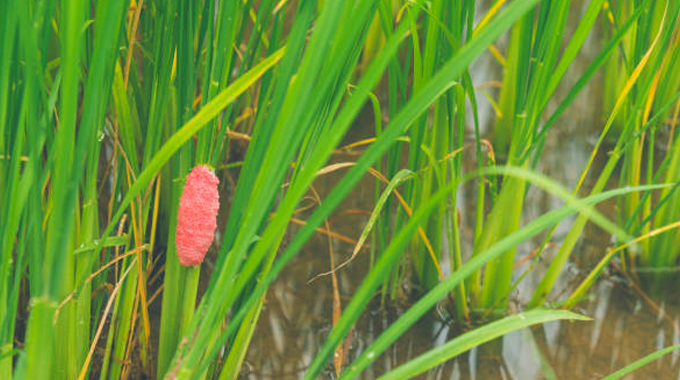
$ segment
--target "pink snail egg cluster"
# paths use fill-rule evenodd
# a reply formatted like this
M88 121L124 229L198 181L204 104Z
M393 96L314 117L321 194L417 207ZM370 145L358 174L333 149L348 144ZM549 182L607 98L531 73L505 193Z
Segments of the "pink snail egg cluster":
M202 164L193 168L186 179L186 183L180 198L175 240L179 262L185 266L194 266L202 263L207 252L213 241L219 205L218 179L209 167Z

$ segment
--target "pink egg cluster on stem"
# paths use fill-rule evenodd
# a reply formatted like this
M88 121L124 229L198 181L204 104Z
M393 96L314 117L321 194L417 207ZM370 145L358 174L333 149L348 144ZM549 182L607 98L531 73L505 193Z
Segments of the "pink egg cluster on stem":
M216 219L219 208L219 196L218 187L219 181L211 169L203 165L199 165L194 168L187 177L185 185L179 202L178 217L175 240L179 262L185 266L191 266L200 265L213 241L216 227Z

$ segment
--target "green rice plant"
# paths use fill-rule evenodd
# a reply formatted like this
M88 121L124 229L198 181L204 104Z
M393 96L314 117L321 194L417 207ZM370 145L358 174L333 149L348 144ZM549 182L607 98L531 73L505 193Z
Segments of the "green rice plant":
M640 139L649 128L658 124L661 118L667 114L667 110L677 99L677 90L651 114L649 106L654 98L655 74L649 75L644 73L658 73L665 56L656 52L665 51L671 40L672 32L677 27L678 5L670 1L665 8L660 27L649 45L644 45L644 52L636 63L627 80L622 92L618 96L617 102L604 127L593 152L575 190L579 191L592 163L594 158L618 117L627 104L631 104L631 117L627 118L623 129L610 153L603 170L598 175L590 194L596 194L604 189L619 163L621 157L630 157L623 166L623 184L630 183L625 179L630 177L629 173L639 170L642 164L639 147ZM574 223L549 268L535 292L529 305L538 306L546 300L561 271L586 224L586 219L580 215ZM638 7L616 32L603 51L610 54L628 32L632 31L639 19L648 12L650 3L645 2ZM651 212L650 203L652 193L648 192L641 195L625 197L621 209L633 209L632 214L636 215L644 208ZM650 228L644 229L647 219L639 217L644 223L638 224L636 228L631 228L636 222L629 217L624 217L621 224L633 235L650 233ZM653 178L647 177L647 183L662 183L660 175ZM604 62L602 53L594 62L599 65ZM662 195L672 192L673 187L661 190ZM654 239L670 239L666 234ZM634 246L630 252L636 252L640 249ZM658 228L673 222L669 220ZM647 170L647 176L651 176L651 170ZM637 176L638 180L631 183L642 183ZM631 170L631 165L637 168ZM585 75L592 70L588 69Z
M3 224L3 281L14 281L3 287L3 292L13 290L3 301L3 308L9 305L14 314L3 314L3 341L11 350L14 338L14 320L23 272L28 267L30 278L31 313L26 333L27 348L15 365L30 378L45 378L49 376L76 378L89 348L91 287L86 280L98 264L98 257L88 248L98 236L97 171L100 126L104 123L108 92L101 90L110 84L110 71L114 60L124 5L120 0L106 3L106 12L97 13L96 21L100 28L83 30L86 8L82 2L61 3L56 15L54 2L31 3L27 2L8 3L3 15L7 22L3 27L3 36L12 48L3 55L3 77L11 80L3 80L3 136L12 136L3 142L3 155L24 164L13 166L12 171L3 173L3 180L8 179L21 186L3 194L5 205L17 204ZM63 26L60 41L59 71L54 72L49 50L50 28L46 26L53 16L56 23ZM2 376L12 376L13 353L2 359ZM81 84L81 62L88 62L88 77ZM81 85L84 93L83 111L79 113L79 93ZM39 365L26 366L26 362L36 363L38 357L47 359ZM88 45L80 33L87 33L92 39ZM101 48L91 52L91 44L99 44ZM63 348L55 351L55 341ZM53 129L53 123L58 123L59 129ZM16 270L14 276L4 276ZM16 235L23 237L15 243ZM35 235L29 240L27 234Z
M134 116L120 135L127 135L125 151L134 154L138 147L144 146L144 154L139 161L141 170L153 164L154 152L160 153L160 143L180 130L178 126L194 121L193 128L201 128L207 123L197 136L195 143L169 146L179 152L162 171L148 172L161 178L168 178L160 188L164 195L157 192L156 198L162 198L161 210L170 210L156 227L156 211L153 219L142 221L142 226L153 228L149 244L153 247L154 233L167 237L160 337L156 373L161 374L167 371L173 350L180 343L179 338L193 314L197 297L200 269L181 267L176 257L175 234L178 199L183 187L183 178L193 165L203 163L218 167L228 145L228 126L234 125L241 108L234 97L247 89L242 82L226 91L232 79L233 67L238 66L241 75L257 62L260 55L271 54L254 76L243 76L250 83L281 58L280 39L281 13L277 14L272 25L273 34L267 37L261 25L266 23L274 2L261 2L258 17L253 19L255 33L247 34L248 15L252 13L252 4L232 1L218 3L151 3L155 8L141 16L139 35L151 36L149 50L156 52L157 61L147 59L132 67L142 67L141 71L131 70L129 98L141 93L151 100L150 105L139 99L136 109L127 110L124 86L129 80L117 74L121 90L119 114ZM129 302L122 313L131 317L120 318L120 330L134 332L135 328L129 321L134 321L138 303L143 311L146 307L143 294L144 284L140 280L139 285L126 288ZM112 352L114 356L129 355L131 348L129 341L115 340ZM249 39L245 51L247 56L241 63L231 47L237 42ZM111 361L109 378L118 378L121 369L119 362ZM199 125L193 117L198 104L212 115L200 114ZM219 123L211 119L226 106L224 114ZM140 334L139 347L145 348L148 335ZM151 202L147 202L141 215L148 215ZM144 124L134 119L135 114L149 121ZM135 56L129 52L126 71ZM138 183L143 183L139 169L135 169ZM133 127L137 125L147 125L147 132ZM171 114L166 116L164 110L170 108ZM144 365L153 364L142 358ZM148 236L142 229L139 236ZM185 142L190 135L182 134ZM150 78L142 83L138 78ZM163 128L152 128L158 124Z
M448 176L455 178L460 175L460 158L445 159L450 153L462 148L465 122L465 114L459 106L464 103L466 91L471 91L469 80L463 81L468 74L466 70L455 81L461 83L458 87L451 89L433 105L432 112L424 115L409 130L408 167L413 170L430 169L421 171L415 183L406 189L406 195L411 209L416 209L438 189L445 186ZM429 80L444 61L451 57L471 35L472 31L469 27L474 16L473 3L436 1L431 3L424 19L426 23L425 31L422 42L415 24L411 29L413 54L412 97L421 91L423 84ZM446 208L446 203L441 203L438 212L433 215L423 227L432 242L432 250L425 251L422 242L414 241L411 250L413 267L418 283L425 291L432 288L439 281L443 279L443 273L439 263L441 257L444 226L454 220L451 208ZM454 26L456 30L449 30L446 25ZM453 193L450 202L455 204L455 197ZM452 251L451 258L461 253Z
M578 199L548 179L527 169L536 160L546 128L538 129L544 108L595 22L604 1L594 0L565 49L551 42L562 37L570 1L515 1L502 8L499 0L476 27L474 2L357 0L279 2L271 0L175 1L10 1L0 2L0 200L0 379L127 379L139 371L151 377L174 379L237 378L270 283L370 168L389 183L369 224L375 224L373 266L307 372L307 378L316 378L380 286L395 298L410 266L424 295L341 376L353 378L438 301L453 294L458 320L468 320L470 304L476 309L502 306L508 293L513 247L577 212L629 243L630 237L593 210L593 205L610 197L655 190L659 179ZM239 166L227 221L212 268L181 266L176 245L178 206L188 172L197 165L211 165L222 178L237 173L224 167ZM505 31L514 28L507 75L518 74L511 92L502 94L512 125L506 167L497 167L483 155L470 65ZM369 99L375 110L376 138L285 247L281 243L299 204ZM459 337L385 376L400 379L419 373L465 350L516 329L554 319L584 319L570 312L538 310L509 317ZM475 220L476 253L464 263L456 204L460 183L477 180L479 211ZM561 198L567 204L519 228L519 212L529 182ZM463 174L462 163L467 103L472 107L478 170ZM230 137L247 135L249 144L243 158L231 150ZM402 185L407 207L397 210L387 197ZM626 152L650 121L626 135L619 152ZM387 89L387 107L381 105L376 88L384 77ZM162 303L158 320L149 311L153 301ZM485 219L483 211L489 193L494 210ZM200 275L210 274L208 288L199 290ZM440 266L444 257L452 264L448 278ZM670 65L674 58L651 58L664 63ZM400 170L405 146L407 168ZM382 127L382 110L390 117ZM158 328L158 347L151 346ZM404 264L408 247L411 264Z
M605 1L594 1L589 4L581 21L564 48L552 41L565 39L566 18L570 11L570 1L542 3L542 4L513 27L504 68L505 83L500 93L502 117L498 120L495 133L497 150L504 153L507 164L525 167L534 166L540 154L545 134L555 119L542 125L541 116L561 80L594 26ZM474 146L479 168L495 164L483 156L476 114L477 104L469 75L466 70L444 97L434 104L429 115L421 117L408 136L408 168L418 174L418 180L408 185L404 193L410 207L415 209L437 189L461 175L461 162L456 153L464 148L465 107L468 100L472 107L476 132ZM426 9L424 23L427 32L422 37L415 26L411 28L410 48L413 54L407 54L403 66L401 60L392 62L388 72L388 110L399 109L401 99L407 99L408 87L403 84L404 73L412 68L412 96L416 96L423 82L430 78L432 72L463 43L480 31L472 28L473 8L461 2L442 4L434 2ZM478 184L474 252L479 251L519 227L525 189L522 178L503 180L499 188L497 181L481 178ZM463 264L460 240L459 221L455 210L456 196L455 191L424 228L433 249L416 237L410 249L416 281L423 291L431 288L444 277L439 264L444 239L448 244L451 268L453 272ZM477 313L484 314L490 309L503 309L511 289L514 250L510 250L503 258L490 262L483 271L478 271L454 292L455 313L459 322L468 319L468 307L472 307ZM393 227L398 231L405 221L403 213L393 211L387 206L376 228L376 252L384 251ZM384 166L377 166L390 179L399 167L402 147L389 150ZM600 61L594 63L553 116L561 113L601 65ZM406 270L397 269L384 288L394 295ZM389 2L384 2L380 18L387 19L392 13ZM486 216L487 192L491 194L492 211ZM390 30L384 25L385 36L389 36ZM604 49L605 57L612 49ZM479 24L483 30L486 20ZM497 10L493 7L489 17Z
M486 170L486 174L494 173L520 177L554 193L566 201L567 205L543 215L495 244L487 250L468 261L461 269L450 276L425 295L384 332L355 360L340 379L354 378L369 364L374 360L410 326L420 318L457 285L489 261L505 252L509 246L513 246L549 227L557 221L579 210L592 217L599 225L610 231L616 231L617 227L591 208L590 205L613 196L624 194L634 189L620 189L588 198L584 203L576 199L558 185L542 176L518 168L499 168L495 170ZM427 204L416 212L406 227L391 244L384 256L366 278L345 311L343 317L336 325L307 373L306 378L314 378L322 368L324 361L328 361L334 349L341 341L341 337L347 333L374 291L384 279L391 268L397 263L399 255L409 241L421 219L434 210L438 203L446 196L448 187L439 190ZM421 371L439 363L439 357L436 353L450 349L455 353L459 348L453 345L437 349L432 353L425 354L427 358L412 366ZM461 182L475 178L476 172L463 177ZM480 342L492 336L482 333ZM458 181L449 186L457 188ZM634 190L645 190L641 188Z
M676 3L656 2L652 8L641 17L636 29L630 32L619 50L620 54L611 59L618 65L624 65L627 72L644 60L650 61L639 73L639 79L631 95L623 101L621 114L632 134L626 143L629 147L624 156L621 184L658 183L680 184L679 168L680 156L675 128L678 105L677 98L680 91L680 77L676 69L680 52L678 45L678 15L680 11ZM680 194L676 191L677 185L662 191L656 200L649 194L625 197L620 203L620 222L634 234L648 233L678 221L680 217ZM627 263L631 269L639 268L644 271L651 270L655 271L675 265L680 254L678 237L671 234L662 234L642 243L639 255L628 254ZM624 2L616 6L614 17L634 10L634 3ZM658 157L658 145L664 145L665 155ZM607 97L612 97L611 92L604 92ZM645 46L654 46L650 51ZM664 129L670 133L664 134Z
M611 17L604 1L591 1L564 49L553 40L565 40L565 23L570 10L570 1L544 3L531 15L514 25L504 66L504 80L500 96L500 116L494 133L496 149L508 164L533 168L539 159L546 134L558 118L593 76L616 52L618 44L638 26L661 22L658 3L649 13L650 2L643 2L616 22L617 28L609 37L601 51L545 123L540 119L560 82L594 27L598 17ZM408 168L418 173L418 180L408 185L404 192L411 208L416 209L419 202L429 197L433 191L460 175L460 162L454 153L463 148L464 102L469 101L476 116L476 103L467 74L462 74L459 85L448 92L451 102L445 107L435 103L428 117L422 117L409 134L407 144L409 155ZM429 70L443 60L443 51L456 50L456 46L476 33L465 21L452 24L451 20L467 20L473 12L455 1L450 9L435 2L425 9L426 34L419 36L419 28L411 28L410 53L404 62L395 60L390 66L388 86L388 109L398 109L400 100L407 98L408 86L403 84L404 72L413 67L412 93L416 95L421 81L427 79ZM477 213L475 220L475 253L519 226L523 201L526 189L522 179L501 180L501 185L483 178L478 186ZM440 212L428 220L425 230L432 248L420 238L415 239L410 248L416 280L424 292L443 278L439 264L443 230L446 234L453 271L462 264L458 219L453 211L456 197L454 192L447 205L440 205ZM510 250L503 258L494 261L473 275L453 293L457 319L461 321L467 319L469 305L478 313L486 314L492 309L503 310L512 286L514 251ZM580 216L535 294L530 305L535 308L545 301L585 224L586 218ZM376 229L375 251L384 252L392 228L404 224L404 214L386 207ZM379 164L377 168L391 178L399 167L402 147L388 151L384 167ZM613 155L592 194L602 191L618 160L618 155ZM406 270L397 268L384 289L395 295ZM632 130L621 139L615 151L626 152L633 148L630 139L641 134ZM479 133L475 139L479 167L494 165L481 154ZM491 195L492 212L484 216L486 184ZM626 99L632 85L643 80L637 74L627 83L622 99ZM381 18L386 20L393 13L388 2L384 2ZM444 40L447 48L428 53L428 46L441 45ZM634 46L649 49L651 40ZM619 105L612 116L617 118L623 110ZM610 122L604 129L602 136L608 136ZM672 90L663 98L668 102L673 95ZM459 30L445 29L450 24L457 26ZM660 183L658 177L646 183ZM389 37L389 28L384 25L385 35ZM642 182L638 181L621 185L636 185ZM590 163L582 175L589 173ZM664 234L664 238L672 238L673 234ZM665 20L673 20L673 12ZM626 197L633 198L641 196L633 194ZM463 29L469 34L462 38ZM633 235L638 231L627 228ZM674 189L661 190L666 194ZM376 186L376 199L380 194ZM580 189L582 178L575 191ZM641 20L643 16L653 21Z
M455 79L457 83L435 102L431 111L421 116L415 126L409 129L407 142L408 168L417 173L417 181L408 184L404 195L410 209L414 209L440 187L461 174L461 157L451 152L459 152L462 147L466 117L464 112L466 95L472 93L472 86L466 69L460 77ZM392 113L402 108L406 99L416 95L447 59L457 52L472 35L472 21L474 17L474 3L455 1L436 1L422 6L423 19L411 25L406 60L394 59L388 68L388 110ZM427 290L444 278L440 262L442 258L444 231L458 231L455 210L446 204L456 204L456 195L454 191L447 202L441 204L439 210L423 227L424 233L429 239L415 238L411 247L410 260L416 281L423 290ZM375 235L377 244L373 246L373 252L383 252L390 238L392 230L398 230L405 222L406 215L400 211L395 212L394 207L387 207L378 222ZM396 2L382 1L380 11L383 39L394 33L391 26L394 15L400 15L404 8ZM403 149L400 145L389 150L384 160L386 164L378 163L376 169L390 179L399 169ZM396 297L407 270L406 266L395 271L393 276L385 284L386 293ZM461 263L461 252L452 245L448 251L453 267ZM405 77L411 71L412 87L407 87ZM376 136L381 136L380 124L376 123ZM379 196L379 184L376 183L376 197ZM446 238L455 240L452 234ZM464 303L460 303L464 313ZM421 36L420 28L425 30Z
M501 117L497 122L494 133L497 137L496 148L505 156L506 164L523 167L531 167L535 165L543 146L543 138L551 124L541 124L541 117L560 82L586 40L603 8L604 1L590 2L573 34L567 38L565 27L570 8L570 1L543 3L533 14L529 14L513 27L504 68L504 81L500 96ZM500 190L491 189L492 210L476 230L474 251L478 252L519 227L526 188L523 179L503 179ZM486 314L492 309L504 310L512 287L512 276L514 261L514 248L502 257L488 264L484 270L483 279L481 272L476 273L466 283L472 308L479 312ZM584 83L576 83L569 96L573 96L581 90ZM567 41L564 48L552 41ZM572 99L568 98L563 101L565 108ZM483 208L478 208L478 212L482 212Z
M2 197L3 211L0 217L0 235L2 243L0 254L0 312L0 376L8 378L13 374L14 337L16 322L14 318L18 310L19 285L21 281L22 273L27 265L25 249L17 253L18 260L13 260L14 239L25 242L26 233L19 234L19 228L26 204L28 191L35 177L35 164L28 162L22 164L21 147L24 143L25 123L17 123L20 108L11 107L15 102L9 102L18 95L11 89L15 84L11 74L19 70L6 50L0 54L0 86L0 107L2 111L0 118L0 147L2 154L0 161L0 193ZM12 33L16 23L16 16L7 11L12 4L7 2L1 5L3 22L2 37L9 51L15 49L15 33ZM22 165L26 166L25 171L19 171Z
M223 277L230 268L220 273L215 283L216 289L229 289L218 299L210 298L211 287L198 309L186 338L187 346L180 347L176 357L178 367L171 372L179 378L196 378L205 373L225 342L235 333L241 322L261 300L264 290L282 267L300 248L302 244L355 183L359 177L399 135L452 83L444 78L457 75L495 37L533 4L528 3L513 6L507 16L500 19L485 33L480 33L479 38L448 63L405 108L350 171L345 178L317 210L275 263L272 271L266 274L265 281L260 283L238 310L234 310L226 330L218 334L219 340L213 343L212 338L221 320L220 314L232 307L235 297L250 281L250 277L258 273L258 267L264 263L268 268L274 262L264 261L272 245L279 241L287 220L312 179L341 137L331 133L322 136L306 165L300 171L294 181L290 182L289 188L274 217L258 240L255 242L237 279L229 281ZM401 34L409 23L400 24L400 31L387 40L386 47L367 70L352 96L345 105L330 130L345 130L368 96L368 91L377 81L380 65L384 68L397 47ZM245 248L253 242L252 234L247 239L238 237L248 233L250 223L243 222L228 260L244 257L236 247L240 241ZM314 377L331 351L325 350L308 373L308 377ZM256 185L250 193L251 201L262 205L257 199L261 190ZM432 208L443 195L448 195L452 189L444 188L439 191L438 199L428 203ZM326 29L315 29L308 52L314 52L316 33L323 33ZM358 304L367 304L369 291L357 296ZM262 176L270 166L266 155L264 162L260 166ZM305 85L304 77L296 79L295 85ZM375 286L380 283L381 279L370 282ZM321 20L326 14L327 9L322 9ZM418 225L414 222L410 222L411 230ZM400 245L409 239L402 236ZM308 62L303 57L302 68ZM377 273L389 273L381 268ZM356 309L349 314L356 317ZM229 288L224 286L230 283L235 284ZM289 203L289 196L296 200ZM343 328L348 329L349 325L344 323ZM319 22L320 26L330 25Z
M282 238L289 219L317 171L340 140L349 123L339 130L331 125L332 120L329 116L335 113L350 78L343 69L347 65L356 65L358 53L355 43L330 45L325 43L328 39L352 41L365 39L365 30L353 28L333 17L338 14L368 23L374 5L368 2L327 3L322 9L317 25L303 56L298 55L306 34L306 26L302 25L287 46L287 53L281 64L280 76L274 84L272 107L260 118L248 150L237 187L217 266L221 269L214 276L185 337L193 337L191 344L178 347L178 367L171 370L180 378L202 374L215 357L206 355L206 349L216 352L223 345L214 341L222 335L220 326L227 310L254 315L262 298L255 305L243 306L241 298L249 295L248 289L255 285L253 274L265 275L271 266L277 246ZM283 184L288 163L295 156L299 157L285 193L271 184ZM260 234L260 227L274 198L282 196L273 218ZM297 10L304 16L298 20L310 22L314 7L310 2L302 2ZM235 336L237 324L231 324L225 337ZM355 115L358 110L355 92L349 100L354 106ZM234 373L234 368L224 368L222 373ZM220 288L221 297L209 296ZM335 64L321 66L324 58ZM298 75L292 83L288 79L296 71ZM284 149L265 149L272 144ZM245 251L250 251L244 263ZM398 41L395 37L392 52ZM235 286L224 286L231 283Z
M176 373L181 378L191 378L199 376L209 365L211 358L218 354L220 347L237 328L238 324L249 312L249 307L258 303L268 285L285 264L296 252L310 235L315 227L320 224L327 214L350 189L372 160L376 160L387 147L388 142L394 142L401 131L409 126L441 91L436 91L437 87L446 86L447 82L442 80L444 75L455 75L473 57L481 52L480 45L484 46L481 41L489 41L503 24L499 25L494 24L495 28L489 28L489 32L481 34L480 38L459 56L451 60L444 71L435 77L421 96L417 96L405 109L402 117L397 117L354 167L346 177L308 221L301 231L293 240L276 263L263 282L258 284L254 291L249 297L244 307L232 316L232 325L227 325L226 330L219 339L220 344L215 345L207 353L202 349L203 345L194 342L194 347L201 347L200 351L196 351L196 360L201 360L201 355L206 355L208 359L195 370L195 365L189 362L192 358L192 348L177 361L181 366ZM438 191L436 197L427 203L427 209L421 208L409 223L408 229L401 233L398 240L393 244L369 277L364 282L364 288L357 294L355 299L347 308L346 312L347 317L339 322L329 339L307 374L309 378L315 377L328 359L370 298L373 292L386 277L390 270L385 270L386 265L393 266L400 253L411 238L422 218L434 209L437 205L452 189L444 188ZM490 253L475 258L474 263L466 267L466 275L462 272L455 276L438 290L440 294L429 297L430 307L463 279L493 257ZM250 261L258 252L257 247L273 235L271 225L265 233L255 244L255 249L249 256ZM257 265L250 266L246 263L248 270L241 272L242 277L255 272ZM554 215L540 221L547 227L555 223ZM318 167L304 168L301 172L311 176L317 171ZM498 256L508 247L499 245L493 252ZM398 333L385 333L385 339L396 339ZM237 291L246 281L239 278L236 283ZM520 9L526 9L516 5L511 14L516 16ZM413 312L422 314L429 308L425 307ZM370 361L376 353L369 350L367 354ZM358 104L353 102L356 98L351 98L347 106ZM288 194L298 189L294 184ZM511 23L506 16L501 22ZM282 215L277 213L274 222ZM412 324L415 320L411 319L406 325ZM209 339L209 334L205 334L205 339ZM422 99L431 99L424 103ZM310 159L310 163L319 161ZM620 194L629 190L621 190ZM201 328L197 326L199 335ZM299 191L300 196L305 192ZM366 89L363 96L367 96ZM316 158L316 153L311 156ZM362 89L361 85L357 88Z
M156 262L153 258L157 230L169 229L165 218L158 223L159 199L169 208L168 197L161 194L170 191L172 169L185 176L177 166L160 176L161 163L167 161L194 133L255 83L282 55L273 42L271 56L250 72L249 66L259 63L258 54L250 54L249 64L241 64L240 80L227 89L229 75L225 75L224 84L208 97L199 114L170 149L161 150L161 141L170 138L192 114L195 90L185 85L197 82L193 62L181 61L178 67L172 59L179 44L180 58L199 56L186 29L173 28L175 12L184 16L178 21L192 26L193 16L202 4L171 4L152 2L130 6L125 0L91 4L83 2L3 2L1 37L8 47L0 63L2 106L2 205L13 205L2 217L2 331L2 355L0 370L3 378L87 378L93 360L100 360L100 378L123 378L130 375L130 357L138 356L144 370L152 372L147 282ZM24 349L18 350L13 342L25 333L15 331L17 317L29 296L31 304ZM182 313L193 312L198 272L193 270L193 279L184 281L187 287ZM200 152L210 159L224 156L226 133L215 132L221 142ZM131 51L136 49L135 39L143 37L139 50L154 52L153 59L141 59ZM185 147L182 157L185 167L194 161L191 145ZM111 246L124 246L126 254L111 255ZM101 332L107 318L111 319L108 337ZM104 347L103 356L93 359L95 347ZM205 24L195 28L198 41L206 29ZM129 39L127 49L119 50L123 34ZM174 80L184 92L175 96ZM102 238L99 225L108 226ZM95 18L86 22L86 14L92 14ZM261 41L254 33L250 41ZM111 278L115 286L105 287ZM179 109L187 110L176 118ZM115 229L120 236L110 237Z

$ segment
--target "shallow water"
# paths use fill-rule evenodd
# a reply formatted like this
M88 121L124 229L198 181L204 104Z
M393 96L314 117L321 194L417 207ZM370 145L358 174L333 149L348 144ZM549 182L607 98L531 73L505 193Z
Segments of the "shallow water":
M674 285L661 300L645 301L616 270L607 270L592 290L590 299L579 304L576 311L593 318L591 322L554 322L512 333L445 363L423 375L418 379L466 379L475 380L498 379L598 379L654 351L679 342L678 326L680 314L679 295ZM244 379L296 379L302 376L331 329L332 289L330 277L324 277L308 283L314 276L329 269L328 239L318 234L287 267L270 289L242 373ZM457 332L440 318L441 314L433 311L385 352L364 373L361 378L372 379L433 347L453 338ZM561 300L587 272L579 266L590 268L603 253L610 238L593 227L588 229L576 250L574 261L561 277L551 300ZM355 326L347 362L357 357L408 305L391 305L383 309L376 300ZM342 210L369 209L373 182L367 181L339 208L341 214L333 220L332 227L334 231L350 237L358 236L366 219L364 215L343 215ZM362 280L368 265L368 254L364 252L337 274L344 307ZM678 353L670 354L630 375L626 379L680 379L680 359ZM518 310L527 301L556 247L546 251L544 259L521 284L513 296L513 303ZM556 206L555 201L538 192L529 191L525 220ZM334 241L333 248L336 264L349 258L353 247L347 243ZM518 257L531 252L541 241L525 242L518 250ZM334 379L333 368L329 364L323 378ZM566 222L556 235L557 239L569 228ZM601 210L608 214L613 212L611 205ZM332 185L335 178L323 179Z
M623 276L610 267L592 289L590 299L579 304L576 311L594 319L588 322L553 322L509 334L447 362L417 378L422 379L460 379L469 380L504 379L528 380L551 379L598 379L658 349L679 343L680 296L673 285L668 293L653 301L643 299ZM331 279L327 276L308 283L317 274L330 269L328 239L318 234L287 267L270 289L242 373L243 379L296 379L302 376L331 329L332 291ZM598 135L589 119L597 116L596 106L585 101L573 105L580 117L568 119L549 136L538 170L567 187L575 185L592 149L592 142ZM457 332L444 321L442 314L432 311L385 352L362 375L362 379L372 379L422 353L455 337ZM610 243L609 235L589 225L577 246L551 297L551 301L563 300L601 257ZM331 221L332 231L357 239L367 219L365 215L350 210L371 210L374 183L366 177L339 208ZM356 357L409 305L390 305L383 309L376 300L356 324L346 364ZM513 294L511 302L515 310L522 310L569 229L574 218L562 222L555 232L552 246L545 251L542 258ZM676 352L665 356L630 375L625 379L680 379L680 354ZM361 282L368 266L368 252L363 252L338 274L343 307ZM528 192L523 218L524 223L562 204L559 200L532 187ZM350 244L334 240L333 249L336 265L350 257L353 248ZM334 173L319 180L315 185L322 197L341 177L342 173ZM541 236L518 246L517 258L529 254L542 242ZM607 202L598 209L611 219L615 219L615 202ZM474 206L474 200L461 189L463 214ZM347 141L356 141L371 133L360 128L347 137ZM329 364L322 378L334 378L333 366ZM598 158L592 170L597 174L603 162ZM463 228L464 240L471 241L470 233ZM355 158L337 156L336 162ZM516 269L516 277L525 269L525 265Z
M673 306L664 305L668 317L664 318L649 305L639 299L623 284L606 279L596 286L594 300L582 306L581 312L594 318L592 322L555 322L515 332L445 363L418 378L429 379L598 379L656 350L679 342L677 297L672 300ZM295 281L290 272L271 289L248 354L243 374L249 379L300 379L330 328L330 285L320 283L310 286ZM383 354L363 375L362 379L372 379L384 372L453 337L452 329L432 317L428 317L413 328ZM377 307L362 317L354 333L349 360L355 357L394 319L400 310L390 309L382 312ZM677 353L667 355L629 375L626 379L680 379L680 361ZM323 378L332 378L332 368L328 367Z

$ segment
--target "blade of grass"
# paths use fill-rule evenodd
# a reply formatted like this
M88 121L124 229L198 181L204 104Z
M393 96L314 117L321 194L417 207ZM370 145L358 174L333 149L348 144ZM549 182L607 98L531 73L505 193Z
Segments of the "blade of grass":
M379 377L378 380L386 380L409 379L454 357L477 346L502 336L510 332L534 325L557 320L577 320L586 321L591 319L581 315L561 310L533 310L522 312L482 326L461 335L444 344L433 349L417 357Z
M657 351L638 360L623 368L609 375L602 378L601 380L614 380L619 379L648 364L667 354L679 349L680 349L680 344L678 345L670 346L663 349Z

